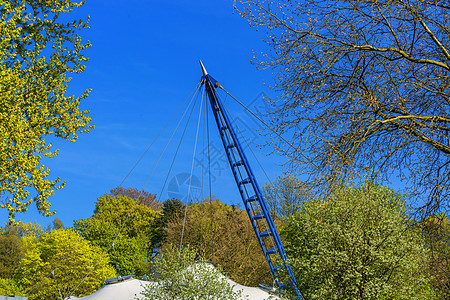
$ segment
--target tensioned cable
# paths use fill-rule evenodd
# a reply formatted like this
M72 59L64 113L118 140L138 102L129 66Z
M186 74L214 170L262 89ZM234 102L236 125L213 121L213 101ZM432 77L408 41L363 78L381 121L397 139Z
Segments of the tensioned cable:
M63 256L55 267L40 281L31 288L26 294L30 294L34 290L47 278L54 273L65 260L72 251L79 241L83 235L91 226L96 216L100 215L104 208L110 201L109 199L92 217L91 222L85 228L81 234L79 234L76 240L72 245L66 252L64 256ZM119 188L123 184L140 162L149 150L171 122L177 114L191 96L194 91L196 91L201 83L201 80L189 95L182 103L172 116L149 146L144 152L141 156L136 163L124 178L119 185Z
M210 224L212 237L211 238L211 261L214 261L214 231L213 222L214 218L213 217L212 196L212 191L211 172L210 151L210 143L209 122L209 110L206 110L206 117L207 135L208 159L208 172L209 192L210 214L211 220ZM205 86L204 94L206 94L206 88Z
M150 145L144 152L128 174L125 177L120 184L119 187L124 183L129 176L146 154L159 137L172 120L182 107L196 90L197 90L199 85L200 85L200 81L195 88L190 92L189 96L185 99L181 105L177 110L173 116L172 116L168 122L160 132L159 132L157 136ZM189 107L191 102L194 97L193 97L190 102L188 106ZM184 115L186 113L183 113L183 117Z
M244 140L248 147L248 148L257 162L263 172L270 183L272 183L272 182L269 177L262 165L261 163L256 156L250 145L248 141L243 134L239 127L237 123L230 113L224 102L222 102L223 105L228 114L231 118L233 123L238 130L241 136Z
M179 251L179 259L181 255L181 250L183 239L185 227L187 212L187 210L189 202L189 198L191 186L192 177L194 164L195 154L197 145L198 135L200 124L202 109L203 101L200 102L200 107L198 120L196 134L194 146L192 161L191 166L191 170L190 174L188 190L185 209L183 224ZM202 100L203 98L203 93L202 95Z
M236 121L228 109L225 104L225 101L222 101L222 103L224 107L231 119L234 125L238 130L240 134L240 135L244 140L248 148L257 162L264 174L270 183L272 184L272 182L269 177L267 173L263 167L261 163L256 156L249 143L243 134L238 125Z
M231 143L230 139L234 139L233 138L230 131L230 134L224 134L225 139L227 144L231 144ZM247 196L247 198L252 195L248 192L248 189L246 185L243 185L242 187L245 192L245 193ZM245 179L245 178L242 174L241 170L238 167L236 170L241 180ZM234 151L230 151L230 155L231 155L234 161L238 161L236 157L236 152ZM226 116L222 115L226 112L223 112L221 117L222 122L226 123L224 117ZM221 102L222 104L223 102L220 98L220 96L217 92L216 94L217 96ZM248 173L247 169L246 172ZM237 148L236 151L238 151ZM251 206L252 208L254 207L252 206Z
M296 147L291 143L287 140L274 129L263 120L259 117L242 103L227 91L219 84L219 86L223 91L231 97L245 109L249 112L262 123L270 130L291 147L301 156L308 161L316 168L318 168L314 162L313 162L303 154L302 153L299 148Z
M266 172L259 161L255 154L251 148L245 137L234 119L232 115L228 109L225 105L224 101L221 99L219 94L217 94L217 96L221 101L223 106L234 124L238 130L250 150L261 168L263 171L268 180L270 181L270 179ZM238 170L239 173L242 177L242 175L239 169ZM247 194L248 192L244 185L244 189L246 190ZM233 152L233 157L235 157L235 155Z
M173 158L167 175L165 179L163 187L160 194L159 193L158 202L159 202L164 189L166 183L170 174L172 168L177 156L179 150L183 139L189 124L193 111L195 107L195 104L197 100L195 100L194 104L191 109L189 116L183 131L175 153ZM150 229L152 224L150 223L147 227L147 229L144 238L141 243L138 253L133 264L133 269L142 250L145 241L145 237ZM197 97L193 97L187 108L189 108L194 98L198 100L198 84L197 86ZM177 129L181 121L181 119L180 121L177 125Z
M187 128L187 123L186 125L183 132L182 136L178 145L173 159L170 166L169 170L164 182L163 186L161 190L161 193L159 194L158 201L160 201L161 196L164 190L165 186L166 185L172 169L176 158L181 145L181 143ZM194 108L193 106L192 108L191 115ZM188 122L190 120L190 116L189 118Z
M262 224L265 229L266 230L261 230L261 222L255 222L255 224L259 232L262 232L268 230L268 224L265 222ZM262 206L259 202L257 206L253 203L249 203L249 205L252 211L256 211L254 210L257 209L257 211L262 211ZM248 188L244 184L243 188L248 198L250 196ZM271 238L270 240L272 248L275 247L274 240ZM242 175L241 171L238 167L237 171L242 179L244 178ZM236 153L232 152L231 151L231 155L235 158ZM256 193L256 189L252 186L252 190ZM219 98L220 100L220 95L217 95ZM229 113L227 109L225 108L225 110ZM263 243L265 247L265 243L263 241ZM225 106L223 103L224 101L221 103ZM228 137L227 135L227 139L228 141ZM246 172L248 173L247 169Z
M144 190L146 185L147 185L155 170L165 152L173 137L176 131L174 131L171 137L167 143L162 153L156 163L152 171L144 185L139 195L135 201L126 218L117 234L114 239L112 243L109 247L103 254L100 258L89 271L82 279L76 287L70 294L71 295L72 295L90 274L100 262L103 258L109 251L110 249L114 247L115 242L125 226L138 201ZM195 106L195 101L193 106L194 108ZM178 124L178 126L181 121L181 119ZM192 114L192 109L191 112ZM183 116L184 118L184 113Z
M225 134L224 137L226 144L231 144L231 140L229 140L234 138L229 134ZM236 170L239 175L239 177L242 181L245 178L239 168L236 169ZM235 151L230 151L230 153L229 153L232 157L234 161L238 161L236 157L237 153L236 155ZM242 187L245 192L247 198L251 195L248 190L247 186L243 185L245 186ZM226 124L226 122L224 119L224 115L222 114L218 117L220 117L220 122L222 122ZM260 227L258 223L256 221L255 225L258 227L258 231L262 232L259 227ZM220 95L218 94L216 94L219 99L218 100L223 103L224 102L220 99ZM253 205L250 202L250 205L253 212L254 210Z
M263 172L270 183L273 184L268 175L263 167L261 163L256 156L249 143L243 134L239 127L237 123L232 116L229 111L224 102L222 102L223 106L230 116L234 124L238 130L242 138L243 138L252 154L255 159ZM273 237L272 239L270 239L272 246L275 246ZM268 229L266 223L263 223L266 229ZM280 258L281 260L281 255L277 254ZM222 89L226 92L223 88ZM273 278L273 273L272 276Z
M235 126L238 130L241 136L247 144L248 148L253 155L255 159L259 165L265 175L269 181L271 183L272 183L270 179L262 165L251 148L250 145L245 137L234 119L225 105L224 101L222 101L222 104L230 117ZM272 248L276 246L274 242L275 242L273 238L270 239L270 240L272 244ZM263 222L263 224L265 228L265 230L268 230L269 229L266 222ZM259 223L258 226L259 228Z
M205 161L205 145L206 125L206 117L204 117L203 120L203 126L202 147L202 173L201 182L201 208L200 206L201 212L201 219L200 246L200 251L201 261L203 261L203 231L203 218L204 198L204 175L205 165L204 167ZM205 107L204 105L205 112L205 116L207 112L207 100L205 96Z
M260 222L254 222L259 232L264 232L265 230L262 231ZM248 197L252 195L250 194L246 185L244 185L243 187L248 199ZM241 179L245 179L244 178L240 169L236 168L237 172L241 178ZM253 203L249 203L250 207L253 211L255 210L255 206ZM230 152L236 162L236 155L234 151ZM272 237L270 241L272 245L272 248L276 246ZM269 229L267 226L267 222L262 223L267 231ZM221 101L220 96L218 93L217 96L223 105L224 105L222 99ZM252 184L252 189L256 194L256 189ZM225 135L227 139L228 143L230 143L228 135ZM260 204L257 206L261 207L262 211L262 207L261 203L257 203ZM246 168L246 173L249 174L248 170ZM229 113L227 109L225 107L225 110ZM264 246L265 248L265 244L263 241ZM229 137L232 138L232 136Z
M169 169L165 179L163 187L160 194L159 195L158 202L159 202L165 186L170 175L173 166L180 148L182 142L187 129L194 109L195 107L195 102L192 107L187 121L181 136L180 139ZM139 256L145 241L145 237L144 239L141 243L137 258ZM151 227L151 223L150 223L147 228L146 232L146 236ZM197 86L197 97L193 97L198 99L198 84ZM134 264L136 263L137 259L136 257Z
M105 251L101 257L96 263L83 278L79 283L75 289L69 294L72 295L90 274L100 262L103 258L109 251L110 249L114 247L115 242L125 226L129 218L145 188L153 174L156 168L165 152L173 137L176 131L176 128L171 137L167 143L163 151L153 169L147 180L144 185L140 194L135 201L127 216L120 229L109 248ZM177 126L181 123L181 119ZM195 106L195 102L193 106L194 108ZM194 110L191 110L191 114L192 112ZM191 102L189 103L192 103L192 99ZM184 118L184 113L183 116Z
M266 172L262 165L258 159L250 146L250 145L245 137L237 124L237 123L231 115L229 111L223 102L222 101L223 106L230 116L234 124L238 130L241 136L247 144L248 148L257 162L260 167L268 180L272 185L272 182ZM275 247L274 241L275 240L271 239L272 245L272 247ZM265 227L266 230L270 229L268 228L266 223L263 223Z

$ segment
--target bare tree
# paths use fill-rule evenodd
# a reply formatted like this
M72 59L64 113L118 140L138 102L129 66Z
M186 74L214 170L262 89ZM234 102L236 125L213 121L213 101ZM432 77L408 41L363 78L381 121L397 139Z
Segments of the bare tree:
M139 203L149 207L155 210L155 211L159 211L161 209L160 205L156 199L156 195L145 191L144 190L140 191L134 188L130 188L116 187L110 191L112 196L119 196L117 195L127 196L133 199L138 199Z
M287 218L299 211L304 202L310 200L312 196L307 183L300 181L297 177L287 175L277 177L276 181L268 183L263 186L264 199L268 205L272 218L287 220Z
M442 0L350 0L346 1L328 0L304 0L300 1L243 1L238 9L251 25L266 29L266 40L270 51L255 61L262 67L272 68L277 75L274 88L282 93L280 98L269 100L271 108L268 114L272 125L292 142L294 148L273 140L275 147L290 158L291 166L314 177L311 181L319 187L330 188L363 175L383 180L398 177L404 181L410 195L415 196L424 213L449 208L450 168L449 154L450 106L449 87L450 53L449 2Z

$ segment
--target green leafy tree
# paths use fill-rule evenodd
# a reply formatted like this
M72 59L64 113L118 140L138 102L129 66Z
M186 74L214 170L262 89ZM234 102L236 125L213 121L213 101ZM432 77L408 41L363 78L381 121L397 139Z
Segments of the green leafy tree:
M439 214L437 215L431 215L421 222L420 226L427 245L430 251L429 252L428 266L424 271L424 273L433 279L432 282L433 287L440 291L442 299L450 299L450 222L448 216L445 214Z
M257 286L262 283L273 285L273 279L269 268L256 237L246 211L238 208L233 205L228 205L216 199L210 202L209 200L190 204L187 209L186 220L184 226L183 245L188 245L193 249L197 249L197 259L210 260L220 265L230 277L234 281L240 284L248 286ZM180 243L184 220L184 213L176 219L168 223L165 228L166 236L166 243L172 244L176 245Z
M240 291L233 291L233 287L221 273L220 269L204 263L198 263L196 260L196 251L186 247L180 249L168 243L161 255L156 258L154 266L155 271L158 275L158 280L156 285L151 283L143 294L146 299L162 300L177 299L181 300L204 299L243 299Z
M169 223L179 219L180 217L184 215L185 206L180 200L176 199L169 199L162 203L162 214L158 215L155 221L153 226L155 233L152 238L152 248L160 248L165 241L167 236L166 231L166 227Z
M0 228L0 295L26 295L26 287L20 285L18 281L18 272L20 269L22 263L22 259L26 252L26 248L22 239L25 236L32 236L36 238L41 236L43 232L40 226L35 223L30 223L17 222L4 225L6 226Z
M29 223L18 222L14 223L10 223L0 228L0 279L3 280L1 285L5 284L4 288L11 284L11 287L17 286L11 282L17 277L17 272L21 264L21 260L24 255L26 248L23 243L22 238L25 236L32 236L37 237L41 236L43 232L39 225L35 223Z
M128 275L133 274L139 276L146 274L148 269L148 262L152 249L150 243L152 237L155 229L152 225L159 212L157 212L147 205L141 203L136 199L131 198L127 196L114 196L107 194L98 198L96 204L93 216L85 220L79 220L74 222L75 229L85 238L109 253L112 265L117 268L121 275ZM121 233L117 235L121 229Z
M60 299L59 293L64 298L69 296L72 291L81 283L74 293L79 296L91 294L102 286L102 282L107 279L115 276L115 271L109 264L109 259L107 255L100 259L104 253L101 248L92 244L81 237L72 229L61 229L45 232L41 237L37 238L33 236L26 236L22 238L26 249L25 254L21 261L20 268L17 272L16 282L21 288L30 292L27 296L31 300L37 300ZM46 276L53 271L53 276ZM81 281L86 276L82 283Z
M447 207L450 193L450 159L450 86L449 82L450 60L450 32L449 21L450 7L447 0L363 0L303 0L299 1L243 0L239 10L250 23L264 33L268 51L253 61L263 68L271 68L275 77L273 87L280 95L279 99L269 99L268 122L295 147L272 139L275 149L291 159L293 169L311 177L311 185L320 186L324 191L336 188L371 171L371 178L400 177L407 185L409 195L420 197L428 213Z
M0 227L0 235L11 234L12 234L16 235L20 237L27 236L32 236L37 237L41 236L44 232L44 231L39 223L33 222L35 223L27 223L20 221L16 222L8 222L4 227Z
M19 286L15 280L11 278L0 278L0 295L26 295L26 291L23 287Z
M21 239L18 235L13 232L9 231L4 234L0 235L0 278L7 279L15 278L14 277L17 267L20 263L24 251Z
M431 280L421 272L428 253L419 231L413 229L413 222L408 218L404 200L401 195L388 188L372 184L366 184L359 188L342 188L325 200L314 200L305 203L300 211L289 219L289 223L282 232L285 248L300 288L306 299L438 299L436 293L431 288Z
M64 185L59 179L48 179L49 169L40 163L42 157L54 157L57 153L46 140L50 135L74 142L77 138L77 134L91 130L89 113L79 109L80 101L87 96L88 90L78 97L66 94L68 84L71 80L70 74L83 72L84 68L83 64L87 59L82 55L82 51L91 45L83 44L77 32L87 27L87 23L81 20L68 21L70 11L82 5L68 0L39 1L35 0L0 0L0 168L1 172L0 185L0 207L8 209L9 218L12 222L16 213L26 211L29 205L34 202L39 212L46 217L55 213L50 208L49 196Z
M293 176L279 176L275 182L266 184L263 188L264 199L268 205L271 216L275 219L285 219L294 214L301 208L303 202L311 198L311 193L306 183Z

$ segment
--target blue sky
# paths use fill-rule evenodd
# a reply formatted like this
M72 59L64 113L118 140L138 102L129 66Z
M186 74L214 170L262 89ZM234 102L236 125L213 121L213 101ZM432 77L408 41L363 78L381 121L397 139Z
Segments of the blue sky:
M59 176L66 181L66 186L50 199L57 214L48 218L40 217L32 204L28 212L17 215L17 219L25 221L36 221L46 226L57 217L67 226L71 226L73 220L89 217L92 213L96 199L119 184L179 106L199 82L201 75L198 59L203 61L209 73L237 98L251 106L261 104L260 93L272 95L266 84L270 84L272 77L271 71L259 71L248 61L254 50L257 54L265 49L262 36L234 11L232 1L146 1L88 0L84 6L73 14L79 19L90 15L90 29L81 33L82 39L90 41L93 46L85 53L90 59L83 74L75 75L69 90L77 95L87 88L93 89L91 95L82 103L82 107L91 109L92 123L97 127L89 133L81 135L74 144L52 138L53 147L60 149L59 156L43 162L50 168L52 178ZM216 158L216 169L214 172L213 193L226 202L237 204L241 201L223 153ZM151 149L137 169L125 183L124 187L142 188L173 129L171 126ZM181 147L181 154L169 178L189 171L193 153L197 113L195 113L184 142ZM226 98L226 104L239 120L255 144L262 144L264 139L257 134L258 124L250 120L243 110ZM164 157L144 190L159 194L172 159L170 154ZM282 173L281 158L264 155L272 150L253 148L272 180ZM261 186L268 182L248 152ZM222 150L216 128L211 128L212 146ZM0 220L3 224L7 219L7 210L1 210ZM201 170L197 164L194 174L201 178ZM168 197L167 190L161 194L162 201ZM175 141L169 148L173 152L177 146ZM198 145L196 153L201 155L202 145Z

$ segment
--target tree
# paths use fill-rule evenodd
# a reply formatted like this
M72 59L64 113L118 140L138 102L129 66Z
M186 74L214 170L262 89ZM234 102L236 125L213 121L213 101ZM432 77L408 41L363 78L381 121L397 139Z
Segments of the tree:
M36 223L24 223L19 221L14 223L7 223L4 227L0 227L0 295L25 295L27 287L21 286L18 281L18 274L22 264L22 260L27 250L23 242L23 237L27 236L37 238L43 234L41 227Z
M150 285L143 294L146 299L164 300L169 299L231 299L242 299L241 291L233 291L233 287L221 273L220 270L208 264L202 263L198 263L195 259L196 255L195 251L187 247L180 249L169 244L164 249L161 255L156 258L155 265L155 271L158 275L157 285Z
M22 237L25 245L26 252L21 262L21 266L17 273L17 278L16 282L25 290L29 291L28 298L32 300L60 299L59 292L63 298L67 297L76 289L75 294L80 296L89 295L101 287L103 281L107 279L115 276L115 271L109 264L109 259L107 255L100 259L104 252L98 247L93 245L81 237L72 229L60 229L45 232L39 239L33 236ZM53 276L44 277L53 271ZM87 277L81 282L85 275Z
M272 139L276 149L290 158L292 169L312 176L311 183L324 190L330 190L369 172L372 177L381 179L399 177L407 183L410 196L422 197L426 214L445 206L441 204L448 201L450 188L449 140L450 120L450 38L449 21L450 7L445 0L380 1L370 0L351 0L347 1L311 0L278 2L274 1L244 1L239 11L254 26L264 29L269 50L265 55L254 61L263 67L272 68L277 75L273 88L282 93L279 99L269 100L268 116L272 128L289 140L291 146Z
M65 228L62 221L59 219L57 218L56 217L52 223L53 225L53 229Z
M2 287L8 291L8 286L13 287L16 286L12 283L16 277L18 269L21 264L21 260L25 253L26 249L23 243L22 238L25 236L32 236L36 238L42 235L43 232L39 225L35 223L27 223L17 222L13 224L8 224L3 227L0 227L0 279L3 280L0 286L5 285Z
M408 217L403 196L388 188L367 183L359 188L347 187L337 191L326 200L313 200L305 203L300 211L289 219L289 223L282 232L286 252L289 258L300 289L306 299L438 299L436 293L431 288L431 280L421 272L427 256L427 250L419 231L414 230L413 223Z
M24 295L27 293L26 292L22 287L18 286L18 285L14 279L4 278L0 278L0 295Z
M40 163L42 157L54 157L58 153L45 138L53 136L73 142L77 139L77 134L91 129L88 111L79 109L80 101L87 97L88 91L77 97L66 95L68 84L71 80L70 74L83 72L84 68L83 64L87 59L81 54L83 50L89 47L89 43L83 44L77 32L87 27L87 23L81 20L68 21L67 14L83 4L66 0L42 1L32 0L0 0L0 58L0 168L1 172L0 185L0 207L8 209L9 218L12 222L16 213L26 211L29 205L34 202L39 212L46 217L55 214L50 209L49 197L65 184L58 178L49 180L49 169Z
M9 279L14 278L15 273L16 269L19 264L24 251L21 241L20 237L15 234L9 231L8 233L0 235L0 277L4 279Z
M43 233L44 231L39 223L33 222L35 223L25 223L21 221L17 221L19 222L8 222L4 227L0 227L0 235L4 235L13 234L18 236L21 238L24 236L29 236L40 237Z
M186 220L184 225L183 240L182 244L197 250L197 259L210 260L218 264L230 275L230 279L240 284L248 286L257 286L261 283L269 284L273 284L273 279L271 273L256 237L246 211L239 209L234 206L227 205L216 199L210 202L208 200L197 203L190 204L187 209ZM166 237L165 243L170 244L179 245L183 228L184 218L184 214L170 223L165 227Z
M268 205L271 216L275 219L286 219L297 212L301 207L302 203L312 196L306 183L302 182L297 178L293 176L279 176L275 182L266 184L263 188L264 199Z
M168 199L162 203L162 214L158 215L154 223L153 227L155 231L154 235L152 237L152 248L160 248L165 241L167 236L166 231L166 227L169 223L179 219L182 216L184 216L185 205L181 201L177 199Z
M138 199L133 199L127 196L113 196L108 193L103 196L98 198L95 206L94 215L85 220L79 220L74 222L74 228L86 239L90 241L95 245L100 247L105 251L109 250L110 259L112 266L116 267L122 275L133 275L141 276L147 273L149 257L152 250L150 241L154 233L155 229L152 225L156 217L159 213L154 211L151 207L139 203Z
M450 224L448 216L444 214L440 214L438 215L432 215L423 220L420 225L426 244L429 247L428 264L425 269L425 274L432 278L432 284L434 288L440 291L442 299L450 299Z
M111 190L111 195L116 196L120 195L129 197L136 200L137 199L141 205L142 204L148 206L154 210L160 210L160 206L157 200L156 199L156 195L145 191L144 190L140 191L134 188L127 188L127 189L120 187L118 187Z

